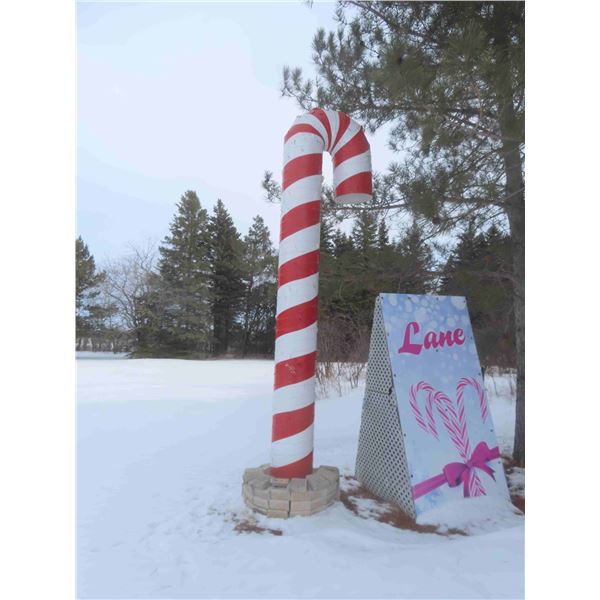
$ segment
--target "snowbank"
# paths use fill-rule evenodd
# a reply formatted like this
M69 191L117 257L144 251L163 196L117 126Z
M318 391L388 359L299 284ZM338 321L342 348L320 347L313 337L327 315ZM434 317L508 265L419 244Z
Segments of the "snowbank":
M360 518L340 503L313 517L281 520L256 517L257 525L282 533L239 533L235 527L243 519L254 519L241 500L242 469L268 462L273 365L272 361L103 360L78 360L78 597L213 598L510 598L523 597L523 518L503 511L493 523L462 523L474 536L443 536L402 530L369 518ZM315 463L337 465L346 476L354 472L363 386L343 396L320 399L316 406ZM515 408L509 398L491 398L491 410L500 439L510 441ZM440 523L456 523L456 515L429 515Z

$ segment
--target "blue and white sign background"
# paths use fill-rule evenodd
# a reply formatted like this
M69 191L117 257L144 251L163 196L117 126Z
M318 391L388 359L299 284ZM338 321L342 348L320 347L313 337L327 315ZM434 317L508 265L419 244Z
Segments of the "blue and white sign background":
M469 495L509 495L491 417L483 389L481 370L465 298L459 297L422 295L381 294L380 298L387 341L412 487L415 496L415 485L432 480L432 484L421 485L419 489L434 487L414 500L417 514L447 502L459 500L469 494L463 481L451 487L444 478L445 473L463 474L463 478L480 480ZM454 421L441 413L449 403L454 411ZM487 450L473 458L474 451L481 442L485 443ZM447 398L446 403L439 401L443 394ZM463 426L452 427L459 420ZM488 472L492 468L494 479ZM433 400L437 392L438 401Z

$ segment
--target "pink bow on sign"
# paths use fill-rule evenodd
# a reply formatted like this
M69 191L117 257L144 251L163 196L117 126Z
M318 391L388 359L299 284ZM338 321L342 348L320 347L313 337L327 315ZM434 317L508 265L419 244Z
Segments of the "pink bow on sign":
M413 486L412 490L414 499L416 499L446 484L450 487L455 487L463 483L464 496L467 497L471 496L469 489L469 480L471 475L471 471L476 468L484 471L495 480L494 471L486 462L500 457L499 447L490 449L485 442L480 442L476 447L471 456L466 463L455 462L447 464L443 469L442 473Z

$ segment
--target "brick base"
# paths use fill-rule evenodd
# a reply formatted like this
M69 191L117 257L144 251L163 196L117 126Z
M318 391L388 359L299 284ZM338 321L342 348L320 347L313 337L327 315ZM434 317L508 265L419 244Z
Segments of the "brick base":
M270 476L270 465L263 465L257 468L249 468L244 471L242 492L245 503L248 507L269 517L282 518L297 516L308 516L319 512L339 499L339 470L335 467L321 466L305 478L282 479Z

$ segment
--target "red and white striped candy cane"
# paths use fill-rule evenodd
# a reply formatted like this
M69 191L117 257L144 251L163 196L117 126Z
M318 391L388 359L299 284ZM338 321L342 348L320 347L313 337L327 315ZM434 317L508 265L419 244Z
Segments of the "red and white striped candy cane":
M315 109L299 117L284 137L284 154L275 351L275 373L271 457L271 475L284 478L304 477L312 472L317 328L317 317L320 229L320 208L322 188L322 155L325 150L331 154L334 169L333 178L336 202L345 203L367 202L372 199L372 181L370 147L362 128L344 113Z
M435 390L431 385L424 381L420 381L415 385L410 388L409 395L409 402L418 424L423 430L432 434L437 439L439 439L433 413L433 409ZM427 424L419 408L417 401L417 395L422 390L428 392L428 399L426 405Z
M484 392L482 387L476 379L472 378L461 378L457 386L457 400L461 402L463 397L465 387L472 386L475 390L478 396L482 418L482 422L486 421L488 414L487 405Z

